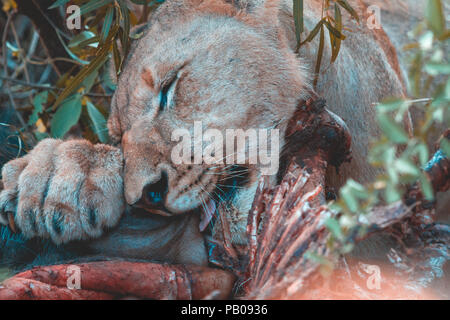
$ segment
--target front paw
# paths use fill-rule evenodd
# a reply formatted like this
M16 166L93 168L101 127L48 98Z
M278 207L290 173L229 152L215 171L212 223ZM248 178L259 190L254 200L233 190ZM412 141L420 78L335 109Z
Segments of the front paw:
M5 212L15 212L15 224L26 237L50 237L56 244L65 243L72 240L81 240L100 236L105 228L115 225L121 216L124 207L122 174L122 156L120 150L106 145L94 145L84 140L64 141L47 139L40 143L27 157L27 162L22 171L16 168L18 164L16 160L4 166L3 173L15 172L7 176L7 187L0 195L0 209L5 217ZM15 178L17 182L13 182L11 178Z

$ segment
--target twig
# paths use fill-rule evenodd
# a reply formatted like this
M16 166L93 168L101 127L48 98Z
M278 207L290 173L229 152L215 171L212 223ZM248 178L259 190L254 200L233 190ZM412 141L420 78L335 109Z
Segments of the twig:
M7 20L5 24L5 26L2 37L2 50L4 54L3 59L3 61L5 76L8 77L7 56L7 49L6 44L7 38L7 34L12 21L12 17L14 16L14 12L11 13L11 14L7 12ZM15 111L17 117L19 121L23 127L26 127L26 123L23 118L19 111L18 111L8 83L6 83L5 87L7 91L12 105Z
M80 65L84 65L79 62L75 60L68 58L60 57L52 58L50 57L46 59L41 61L40 61L28 59L27 60L28 63L36 65L43 65L52 64L53 62L60 61L68 62L73 64Z
M64 90L55 86L40 84L35 83L31 83L24 81L8 77L0 76L0 79L4 80L8 82L12 82L25 86L33 88L48 89L49 89L61 91ZM97 97L109 97L112 95L110 94L91 93L87 93L86 96Z
M19 52L23 52L23 49L20 43L20 40L15 28L14 23L12 23L11 26L11 30L15 40L17 46L19 50ZM23 67L18 68L17 70L21 70L23 68L26 80L29 82L31 81L28 71L27 67L27 63L24 55L22 58L23 63ZM19 75L18 74L16 71L15 76Z

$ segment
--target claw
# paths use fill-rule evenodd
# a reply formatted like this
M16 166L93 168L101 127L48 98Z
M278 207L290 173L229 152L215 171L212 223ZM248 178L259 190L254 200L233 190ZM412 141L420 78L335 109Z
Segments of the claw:
M17 229L15 224L14 217L13 213L9 212L7 213L9 225L10 229L14 232L12 233L17 233Z

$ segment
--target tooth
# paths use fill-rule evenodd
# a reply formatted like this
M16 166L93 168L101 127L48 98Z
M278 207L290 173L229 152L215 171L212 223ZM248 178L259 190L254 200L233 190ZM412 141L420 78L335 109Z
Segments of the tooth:
M14 217L13 213L9 212L7 213L8 219L8 220L10 228L13 232L13 233L17 233L17 229L14 221Z

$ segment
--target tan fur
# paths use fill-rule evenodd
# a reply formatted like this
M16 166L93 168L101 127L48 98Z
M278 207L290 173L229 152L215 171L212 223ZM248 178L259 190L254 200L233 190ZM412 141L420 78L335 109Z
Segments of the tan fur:
M95 146L85 140L71 140L64 142L60 140L46 139L41 142L25 157L11 161L2 168L2 175L5 189L0 193L0 205L3 212L15 212L15 222L23 234L29 238L34 236L49 237L56 243L60 243L99 236L105 228L110 227L116 224L124 209L122 178L122 155L119 149L109 146L99 144ZM2 223L6 222L4 218Z
M181 214L200 206L214 189L224 166L188 165L173 166L170 154L175 142L171 142L171 133L178 128L191 129L194 121L201 120L205 129L215 128L223 132L228 128L279 128L284 142L283 133L300 100L308 96L316 54L317 41L302 48L301 57L294 54L295 40L292 13L292 1L286 0L281 1L169 0L160 7L152 17L143 37L134 44L129 58L118 81L118 87L113 99L108 125L111 137L122 146L124 158L124 196L129 205L141 199L144 186L159 180L163 171L167 172L169 188L165 206L173 214ZM363 182L371 181L376 173L366 162L368 147L372 138L378 135L373 104L387 97L403 95L403 85L399 77L395 56L383 30L369 31L365 25L349 22L352 31L343 43L339 58L334 65L324 64L317 89L318 94L326 98L331 109L346 121L354 138L352 163L344 166L339 176L330 171L329 183L339 187L349 176ZM94 202L86 192L85 202L76 204L70 200L70 187L81 183L89 175L79 162L85 155L82 150L67 152L58 147L53 155L39 155L39 146L28 156L32 160L45 157L29 169L44 176L49 174L48 169L40 169L40 165L53 165L55 157L68 164L55 165L61 169L58 181L64 188L54 188L52 181L49 190L59 191L53 209L58 202L66 203L72 209L77 205L80 213L86 212L85 205L121 199L118 186L112 194L98 196ZM236 196L230 206L236 216L232 221L234 242L245 243L246 217L252 201L260 171L258 165L248 166L250 181ZM18 208L36 209L38 204L31 201L32 195L42 197L42 190L33 190L47 184L48 177L33 181L26 179L23 172L18 180L28 184L19 187ZM86 236L96 236L101 232L98 227L94 232L72 216L73 212L67 212L70 222L62 228L71 232L63 240L77 239ZM171 107L161 112L158 107L158 95L162 86L176 74L178 78ZM306 1L306 26L309 31L320 18L321 0ZM110 216L102 215L103 226L117 223L119 205L111 208ZM19 210L16 219L29 235L34 235L25 215ZM48 231L55 240L62 240L47 227L37 233L45 237ZM362 13L365 7L360 1L348 1ZM324 62L329 61L330 51L327 41ZM101 176L100 161L93 161ZM118 174L118 167L114 169L108 174ZM6 198L9 191L5 190L0 197ZM29 198L20 196L22 188ZM53 211L43 210L45 216ZM351 20L346 14L345 21Z

